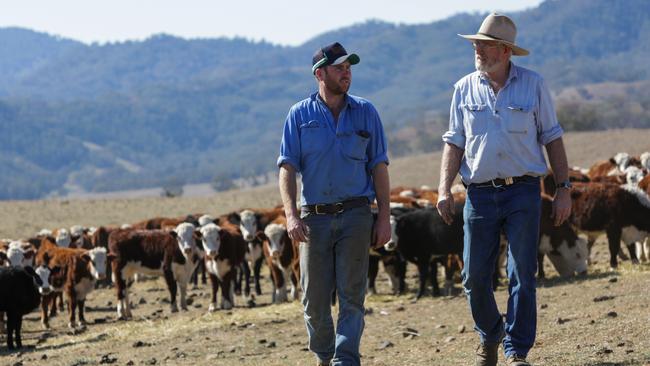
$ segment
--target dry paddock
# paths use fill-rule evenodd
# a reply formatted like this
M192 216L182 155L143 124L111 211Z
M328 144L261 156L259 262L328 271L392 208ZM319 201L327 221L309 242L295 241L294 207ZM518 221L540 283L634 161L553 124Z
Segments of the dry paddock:
M88 328L74 332L66 330L67 316L61 314L52 321L52 330L41 331L37 312L25 317L23 335L28 349L11 353L6 350L4 335L0 340L0 365L313 365L313 358L306 350L306 337L299 302L270 306L270 285L268 271L264 266L263 295L254 309L241 307L242 300L234 310L207 314L209 288L202 286L189 292L193 302L189 311L170 315L164 283L160 278L135 284L132 293L135 320L126 322L116 320L114 292L105 288L91 293L87 305ZM600 240L595 247L595 263L586 277L566 280L557 278L555 272L548 267L549 279L538 284L538 338L530 357L535 365L650 365L650 264L634 266L624 261L617 272L607 269L607 247ZM388 295L388 283L380 272L379 295L368 298L366 324L361 350L363 365L470 365L477 340L464 296L456 284L456 296L441 298L426 298L414 302L414 291L399 297ZM197 212L219 214L244 207L271 207L279 202L276 187L268 186L239 192L226 192L203 198L82 200L12 201L0 202L0 237L20 238L30 236L42 228L68 227L75 224L89 226L116 225L155 216L176 216ZM617 130L613 131L568 134L565 139L571 165L587 167L595 161L608 158L620 150L635 154L650 150L650 132L646 130ZM440 154L435 153L397 159L390 166L393 185L437 185ZM501 310L505 312L506 290L502 286L496 293ZM411 290L416 288L415 268L410 264L408 283Z

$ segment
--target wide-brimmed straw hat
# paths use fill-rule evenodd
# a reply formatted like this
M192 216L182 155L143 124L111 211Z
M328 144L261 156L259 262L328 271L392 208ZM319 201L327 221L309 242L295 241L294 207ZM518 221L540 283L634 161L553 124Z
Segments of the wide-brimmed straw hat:
M514 22L507 16L495 13L492 13L485 18L476 34L472 35L457 35L470 40L477 40L496 41L505 45L512 49L512 54L516 56L524 56L529 54L529 51L516 45L515 40L517 31Z

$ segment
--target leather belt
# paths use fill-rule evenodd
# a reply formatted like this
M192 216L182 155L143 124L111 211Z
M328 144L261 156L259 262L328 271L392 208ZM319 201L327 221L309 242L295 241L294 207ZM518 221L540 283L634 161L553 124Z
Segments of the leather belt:
M477 188L491 187L496 188L513 185L513 184L524 181L529 181L537 179L538 180L539 178L527 175L522 176L502 178L499 178L484 182L480 183L473 183L469 185L470 187Z
M314 213L318 215L332 214L336 214L344 212L346 210L367 205L368 205L368 199L365 197L358 197L340 202L328 204L320 204L308 205L302 206L302 210L307 213Z

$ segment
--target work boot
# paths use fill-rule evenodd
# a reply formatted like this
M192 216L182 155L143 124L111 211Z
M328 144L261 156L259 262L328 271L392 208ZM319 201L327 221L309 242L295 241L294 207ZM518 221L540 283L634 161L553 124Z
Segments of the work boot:
M499 343L480 343L476 350L476 359L475 366L497 366L498 356L498 351Z
M526 361L525 357L520 356L516 355L512 355L507 357L506 365L511 366L531 366L531 364Z

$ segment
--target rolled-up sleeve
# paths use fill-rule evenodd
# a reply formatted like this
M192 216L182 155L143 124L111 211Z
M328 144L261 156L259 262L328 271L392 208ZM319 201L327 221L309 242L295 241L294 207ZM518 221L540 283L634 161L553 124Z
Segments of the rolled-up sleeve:
M297 172L301 171L300 157L301 153L300 136L298 116L296 108L294 106L288 113L284 126L282 140L280 148L280 154L277 160L277 166L280 167L286 163L292 166Z
M537 92L538 98L538 106L536 118L538 129L538 142L543 145L546 145L551 142L562 136L564 132L558 121L554 105L548 88L544 80L540 79Z
M460 105L461 98L459 88L455 86L450 109L450 118L448 131L443 134L442 139L445 143L450 143L464 150L466 139L463 121L463 114Z
M389 160L387 154L387 144L382 124L378 113L372 105L368 105L368 113L369 125L372 129L369 143L368 144L366 153L368 157L367 169L370 173L378 163L382 163L389 164Z

